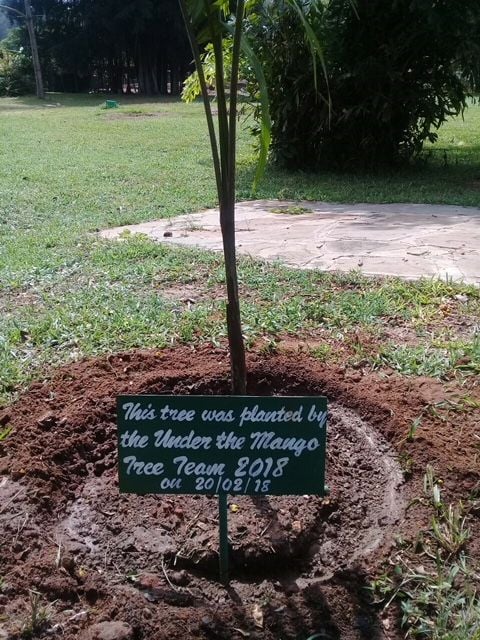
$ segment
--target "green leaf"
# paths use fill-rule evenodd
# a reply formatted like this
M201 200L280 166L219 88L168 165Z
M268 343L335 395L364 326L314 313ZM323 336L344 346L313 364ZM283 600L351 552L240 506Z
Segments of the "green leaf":
M13 429L10 425L7 425L4 429L0 431L0 442L6 439L11 433Z
M314 81L315 91L318 87L317 78L317 56L320 61L323 71L328 91L328 78L323 49L314 31L305 16L304 12L299 4L296 0L286 0L288 5L295 10L299 17L303 27L304 26L306 38L312 54L312 58L314 77Z
M271 124L267 83L262 66L249 43L247 37L243 34L241 43L242 49L249 61L254 71L259 87L259 93L261 109L260 153L253 185L253 191L255 192L262 177L265 171L271 139Z

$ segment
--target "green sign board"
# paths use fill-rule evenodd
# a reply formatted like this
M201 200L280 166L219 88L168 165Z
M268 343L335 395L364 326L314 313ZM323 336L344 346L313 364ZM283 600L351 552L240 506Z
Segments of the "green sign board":
M241 494L252 495L309 494L324 495L327 404L325 397L187 396L136 395L117 397L119 468L120 492L143 494Z

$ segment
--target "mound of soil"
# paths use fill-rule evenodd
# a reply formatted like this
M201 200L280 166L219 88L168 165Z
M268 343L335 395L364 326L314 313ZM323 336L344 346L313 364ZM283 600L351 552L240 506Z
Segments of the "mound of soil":
M451 500L474 490L479 478L474 419L463 418L461 439L450 422L428 414L425 409L456 391L425 379L384 378L327 366L301 355L251 355L248 393L259 395L327 395L329 402L327 477L331 492L327 499L314 496L231 497L229 523L233 580L227 589L216 581L218 530L216 498L207 496L147 496L119 495L117 478L115 396L124 393L193 394L228 394L229 372L225 351L204 346L201 350L140 351L85 361L58 370L46 382L34 384L18 402L0 412L0 424L10 424L14 430L0 451L0 534L2 539L0 609L0 638L16 638L31 625L39 627L35 637L147 639L180 638L306 638L315 633L326 639L394 638L397 631L390 629L388 637L366 597L367 578L386 558L397 536L412 538L429 518L420 501L407 510L410 499L419 496L426 463L433 464ZM411 443L406 442L407 430L417 416L424 416L419 436ZM46 618L32 622L32 610Z

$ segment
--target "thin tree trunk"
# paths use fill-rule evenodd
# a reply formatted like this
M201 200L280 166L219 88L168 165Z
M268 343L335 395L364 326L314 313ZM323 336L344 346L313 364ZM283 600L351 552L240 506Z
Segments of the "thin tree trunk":
M237 111L237 92L242 22L244 10L244 0L239 0L237 6L236 24L232 60L228 131L227 175L226 204L224 211L220 210L220 218L223 240L228 302L227 307L227 321L232 371L232 388L234 394L241 395L246 394L246 363L245 348L242 331L241 316L238 287L235 234L235 206L236 184L236 133Z
M224 83L223 55L221 37L215 31L214 24L210 21L211 33L215 51L216 63L217 95L219 129L218 142L213 122L211 106L197 42L185 0L179 0L193 53L201 87L212 151L213 161L220 206L220 222L223 242L227 296L227 305L226 314L232 377L232 392L236 395L243 395L246 391L246 368L245 349L242 331L238 287L235 238L235 183L236 101L231 102L231 119L229 124ZM237 20L243 17L244 0L239 0L237 8ZM232 75L238 77L238 54L232 64ZM241 34L241 24L237 23L237 36ZM208 10L208 5L204 0L209 20L213 19Z
M151 87L151 95L159 95L158 74L157 60L150 58L149 61L149 72Z
M45 95L43 83L41 67L39 58L36 37L33 22L33 18L29 0L24 0L25 14L26 23L29 36L36 85L36 94L39 99L44 99Z
M213 44L215 54L220 156L222 179L220 198L220 221L223 243L226 279L227 297L226 315L232 375L232 393L236 395L244 395L246 391L246 367L245 350L242 331L238 286L235 233L235 202L236 136L236 100L230 103L230 107L235 113L228 115L224 73L222 35L215 32L214 22L215 17L209 14ZM238 63L238 58L232 61L232 74L237 75L235 68ZM243 0L237 4L243 18ZM235 37L241 37L238 29Z
M220 220L223 243L226 280L227 295L226 316L232 375L232 394L237 395L244 395L246 391L246 362L245 349L242 331L236 260L235 225L235 199L233 190L232 197L229 193L228 202L220 203Z
M160 66L159 75L159 82L160 94L162 95L166 95L168 94L167 85L167 66L164 60L162 59Z

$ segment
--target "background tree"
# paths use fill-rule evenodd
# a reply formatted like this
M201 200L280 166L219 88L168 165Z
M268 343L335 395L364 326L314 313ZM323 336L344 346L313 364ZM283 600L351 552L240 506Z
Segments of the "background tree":
M18 6L12 6L8 4L0 4L0 12L5 12L14 17L16 23L24 24L26 32L28 35L28 44L30 51L35 81L36 91L37 97L43 99L45 96L43 81L42 70L39 57L34 16L31 9L30 0L24 0L21 10ZM15 53L10 51L9 53ZM16 53L22 53L20 51Z
M25 23L28 34L33 67L36 87L36 94L38 98L43 99L45 98L42 70L38 50L34 19L34 18L30 4L30 0L24 0L24 13Z
M73 0L67 3L61 0L32 0L33 12L42 19L37 21L39 47L49 90L74 91L99 90L116 93L133 91L149 95L164 94L178 94L189 69L191 58L185 31L177 0L164 0L160 3L153 0L104 0L100 2L93 0ZM20 0L7 0L11 5L18 8Z
M12 25L8 17L5 11L5 13L0 10L0 41L4 39L8 34L12 27ZM0 5L1 7L1 2Z
M28 56L24 46L22 34L20 30L15 28L9 31L8 35L0 44L0 95L16 96L35 92L35 83L33 75L32 59Z

